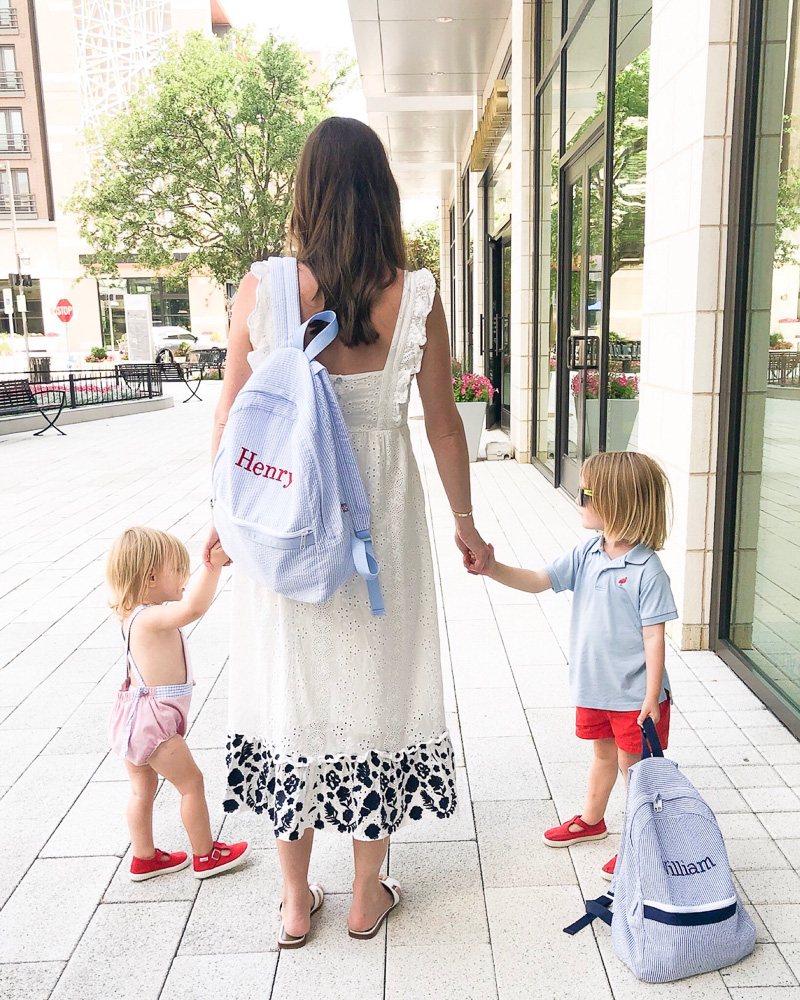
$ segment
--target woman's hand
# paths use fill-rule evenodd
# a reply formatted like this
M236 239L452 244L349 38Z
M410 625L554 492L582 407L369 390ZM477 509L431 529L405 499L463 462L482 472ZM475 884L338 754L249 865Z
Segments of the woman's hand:
M218 533L212 522L203 550L202 556L204 564L208 570L213 571L215 566L211 556L212 550L218 547L220 553L222 550ZM227 559L228 560L220 565L231 565L232 560ZM218 553L215 553L215 558L218 562Z
M489 559L489 548L476 529L471 518L457 518L455 539L458 549L462 554L464 567L473 574L483 574Z
M468 567L468 572L474 575L484 575L493 578L497 568L497 564L494 549L492 543L487 544L488 553L486 563L482 571L477 569L472 566Z

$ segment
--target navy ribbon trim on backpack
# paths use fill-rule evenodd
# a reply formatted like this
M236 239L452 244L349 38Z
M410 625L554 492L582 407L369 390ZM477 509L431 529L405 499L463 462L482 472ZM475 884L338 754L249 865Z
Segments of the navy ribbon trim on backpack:
M645 903L643 907L643 914L645 918L665 924L677 926L696 926L707 925L726 921L735 915L737 910L737 902L736 901L717 909L690 912L685 910L680 912L675 912L661 909L654 905Z
M610 910L613 900L613 894L606 894L595 899L585 901L586 914L564 929L564 933L573 936L598 918L611 925L613 916Z

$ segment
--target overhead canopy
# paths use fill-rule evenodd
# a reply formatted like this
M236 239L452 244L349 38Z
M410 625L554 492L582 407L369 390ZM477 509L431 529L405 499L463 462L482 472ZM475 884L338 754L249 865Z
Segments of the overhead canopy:
M470 142L475 128L478 105L510 12L510 0L349 0L360 73L366 98L369 122L385 143L404 198L440 198L443 183L452 181L452 168ZM436 18L449 18L453 21L441 24Z

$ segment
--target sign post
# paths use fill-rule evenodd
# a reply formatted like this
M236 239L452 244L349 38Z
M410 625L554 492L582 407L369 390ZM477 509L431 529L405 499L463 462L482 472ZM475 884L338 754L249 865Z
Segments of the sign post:
M54 311L57 317L61 322L66 324L65 334L66 338L67 354L69 355L70 351L69 338L69 325L74 313L73 306L69 300L62 298L57 303Z

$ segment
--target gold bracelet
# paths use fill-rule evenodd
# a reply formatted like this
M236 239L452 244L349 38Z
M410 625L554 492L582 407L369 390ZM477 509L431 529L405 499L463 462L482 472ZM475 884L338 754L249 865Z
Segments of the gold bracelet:
M454 516L460 518L470 517L473 513L472 507L468 512L464 513L457 512L451 508L451 511Z

